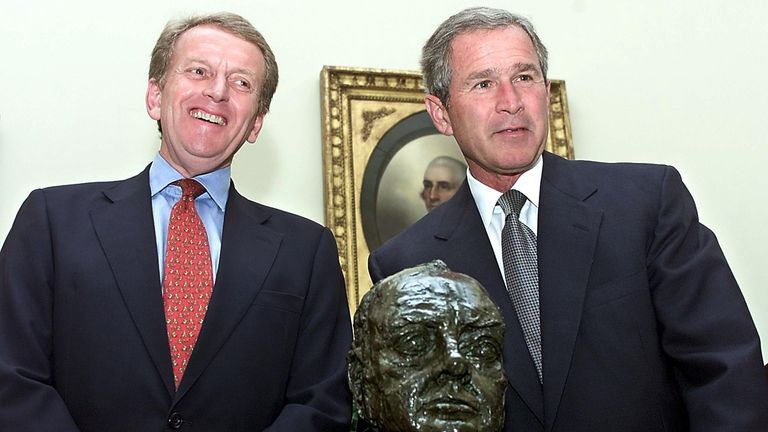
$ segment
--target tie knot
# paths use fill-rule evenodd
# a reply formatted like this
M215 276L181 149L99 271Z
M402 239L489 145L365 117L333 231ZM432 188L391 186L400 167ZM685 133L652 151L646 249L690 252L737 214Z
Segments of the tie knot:
M511 189L499 197L498 203L502 208L506 216L512 214L518 217L523 206L527 199L523 193L517 190Z
M181 187L182 191L182 197L188 197L194 200L199 196L206 191L204 187L199 183L195 180L191 179L182 179L173 183Z

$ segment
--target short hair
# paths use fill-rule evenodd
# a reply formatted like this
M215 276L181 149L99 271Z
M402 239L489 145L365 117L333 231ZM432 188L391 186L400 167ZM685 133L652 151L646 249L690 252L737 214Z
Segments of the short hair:
M491 30L509 27L518 27L527 33L535 49L544 79L547 80L548 58L547 50L536 33L531 22L525 18L511 13L505 10L483 7L475 7L463 10L445 20L435 31L423 47L422 52L421 65L427 93L438 97L447 107L449 103L449 87L453 72L451 63L452 51L452 42L458 35L479 30Z
M437 166L442 166L448 168L451 172L455 181L458 183L464 179L466 175L466 171L467 167L465 163L455 158L448 156L438 156L431 160L427 166L427 171L430 167Z
M387 289L408 290L409 283L416 283L421 284L425 278L435 278L450 279L457 283L474 283L480 285L476 280L467 275L452 271L444 261L438 259L409 268L403 270L379 281L364 295L359 304L353 319L353 325L356 335L370 330L370 316L376 309ZM355 337L352 343L353 348L365 346L370 342L364 337Z
M212 14L192 16L179 20L173 20L168 22L157 41L152 51L148 78L156 80L161 89L165 86L167 69L174 51L175 45L183 33L197 26L208 25L214 26L244 40L253 44L259 48L264 58L265 74L259 93L258 114L263 115L269 111L270 104L278 83L278 69L275 57L270 47L261 33L254 28L251 23L239 15L227 12L221 12Z

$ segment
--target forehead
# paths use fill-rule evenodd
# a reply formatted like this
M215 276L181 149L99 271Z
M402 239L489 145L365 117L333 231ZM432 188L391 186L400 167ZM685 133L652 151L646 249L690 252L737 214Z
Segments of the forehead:
M424 174L424 179L447 180L452 180L452 171L449 167L442 165L433 165L428 167Z
M400 322L402 318L410 322L414 322L434 320L445 321L452 317L459 321L473 321L479 318L494 318L498 313L495 305L476 282L466 281L459 281L438 277L425 277L417 280L404 283L390 285L386 291L383 299L384 307L378 310L383 314L379 318L383 321Z
M264 60L262 52L256 45L237 36L215 25L200 25L187 30L177 39L171 60L176 62L194 60L216 62L225 61L229 64L239 68L244 68L256 71L264 70Z
M510 26L488 30L476 30L463 33L457 36L451 44L451 63L454 74L467 74L488 69L493 70L497 69L504 70L521 65L534 64L538 69L538 58L531 39L524 30L516 26Z

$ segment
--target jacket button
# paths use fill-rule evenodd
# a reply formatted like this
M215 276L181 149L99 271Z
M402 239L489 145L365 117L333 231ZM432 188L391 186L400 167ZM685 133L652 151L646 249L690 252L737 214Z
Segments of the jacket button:
M183 418L179 413L175 412L169 416L168 421L168 426L172 429L180 429L185 420Z

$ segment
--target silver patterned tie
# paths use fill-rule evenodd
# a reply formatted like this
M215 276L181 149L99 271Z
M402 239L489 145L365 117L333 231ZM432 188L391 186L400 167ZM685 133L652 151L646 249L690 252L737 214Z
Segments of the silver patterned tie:
M536 236L530 228L519 221L520 211L527 199L524 194L516 190L509 190L500 197L498 203L503 209L506 219L502 233L502 246L503 260L507 289L520 322L528 349L536 367L540 382L543 382L542 373L542 361L539 298L539 282L537 260L537 249Z

